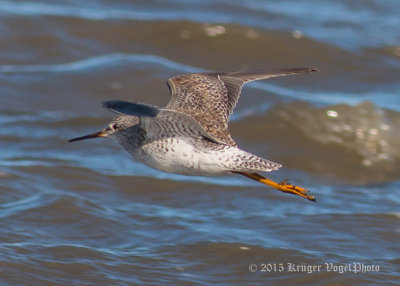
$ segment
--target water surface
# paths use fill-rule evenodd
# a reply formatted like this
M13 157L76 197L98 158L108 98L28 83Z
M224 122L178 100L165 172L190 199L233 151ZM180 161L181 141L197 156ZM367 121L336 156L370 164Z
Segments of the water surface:
M256 1L113 1L0 1L0 280L2 285L261 285L397 285L399 277L400 135L400 104L398 98L400 87L399 6L396 1ZM122 148L107 140L94 140L69 144L68 139L103 128L113 115L100 107L103 100L117 99L137 101L163 106L170 100L165 79L178 74L210 70L224 71L299 67L314 66L321 68L319 73L293 76L249 84L244 90L231 122L231 131L240 147L285 165L280 171L268 174L274 181L289 178L291 182L308 188L318 197L316 203L278 192L241 177L189 177L163 173L134 162ZM355 267L342 271L345 266L353 263L370 268L359 273ZM307 272L307 266L319 266L322 270ZM329 272L327 265L337 266Z

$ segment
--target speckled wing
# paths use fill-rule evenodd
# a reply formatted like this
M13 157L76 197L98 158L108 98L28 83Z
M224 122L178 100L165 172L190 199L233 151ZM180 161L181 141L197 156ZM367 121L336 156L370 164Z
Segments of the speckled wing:
M199 122L206 132L225 144L235 146L236 144L230 135L228 128L228 120L239 98L243 84L253 81L292 74L312 72L319 71L315 68L297 68L282 70L253 72L209 73L199 73L175 76L169 79L167 84L171 91L172 97L166 108L172 110L179 111L189 115Z
M150 135L154 138L165 136L188 136L196 138L206 138L211 141L223 144L219 139L214 137L213 135L206 132L200 123L190 116L183 112L161 108L147 104L142 103L117 100L104 101L102 106L115 113L123 115L136 116L140 118L140 124L146 131L156 133Z

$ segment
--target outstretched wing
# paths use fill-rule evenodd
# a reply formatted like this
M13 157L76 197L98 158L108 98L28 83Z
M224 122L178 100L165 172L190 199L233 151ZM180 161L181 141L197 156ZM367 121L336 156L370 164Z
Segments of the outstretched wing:
M225 144L212 135L206 132L200 123L190 116L184 113L179 111L166 109L146 104L119 100L104 101L102 106L115 113L124 115L137 116L139 117L141 126L148 132L158 133L156 134L152 134L153 137L159 137L171 135L189 136L199 138L205 138L218 143Z
M228 145L236 145L230 135L228 128L228 121L231 114L238 101L241 91L243 85L248 82L292 74L314 72L319 70L316 68L296 68L283 70L252 72L212 73L197 73L177 76L169 79L167 83L172 95L172 97L166 108L172 110L180 111L189 115L199 122L206 132Z
M115 113L120 114L135 116L150 117L155 117L161 110L160 108L147 104L117 100L109 100L111 101L107 101L103 102L102 107L106 108Z

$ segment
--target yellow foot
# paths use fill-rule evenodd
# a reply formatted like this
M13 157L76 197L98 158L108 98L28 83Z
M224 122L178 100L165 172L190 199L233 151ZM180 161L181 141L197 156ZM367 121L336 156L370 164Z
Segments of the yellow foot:
M309 195L307 189L293 185L289 184L288 180L285 180L280 183L275 182L256 173L238 172L232 172L235 173L240 174L247 177L251 179L267 185L274 188L286 193L288 193L300 196L307 199L311 201L316 201L315 196Z
M279 190L283 191L284 192L289 193L300 196L312 201L316 201L315 196L309 195L308 192L309 192L307 189L297 186L289 184L288 180L286 179L278 184L279 186Z

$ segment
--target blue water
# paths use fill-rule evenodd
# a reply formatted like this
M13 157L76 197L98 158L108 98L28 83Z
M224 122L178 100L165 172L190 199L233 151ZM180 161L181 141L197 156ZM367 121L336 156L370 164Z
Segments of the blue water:
M0 229L0 285L301 285L398 285L400 265L399 254L400 160L400 104L398 99L400 71L400 7L396 1L214 1L44 1L0 1ZM309 188L318 199L315 203L270 189L241 177L190 177L160 172L135 162L116 143L105 140L93 140L70 144L66 140L103 128L113 115L100 107L103 100L118 99L145 102L162 106L168 102L167 78L179 74L213 70L265 69L316 65L321 72L252 83L245 87L230 126L233 136L241 148L283 164L283 169L266 175L277 181L287 178L293 183ZM349 270L343 273L323 271L313 273L284 271L261 272L261 265L267 263L322 265L331 262L339 266L354 263L379 266L381 270L355 274ZM259 267L255 274L249 270L249 265L254 263Z
M14 15L22 17L35 16L75 17L91 20L110 20L114 19L148 21L165 21L186 20L199 22L220 23L229 23L253 27L286 31L298 30L310 37L348 49L359 49L367 47L379 47L398 44L400 37L398 29L400 8L396 0L363 2L343 0L339 1L298 1L294 0L285 2L277 1L247 0L238 2L226 1L151 1L151 3L139 1L130 2L124 1L113 1L112 5L104 1L87 1L83 3L79 1L70 0L57 3L42 1L0 1L0 11L9 17Z

